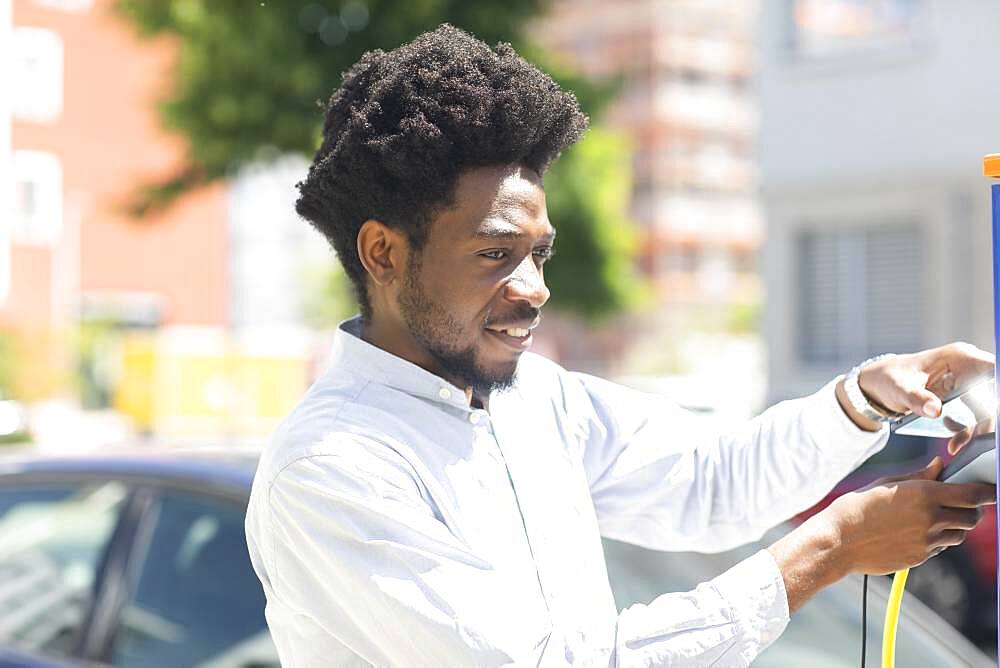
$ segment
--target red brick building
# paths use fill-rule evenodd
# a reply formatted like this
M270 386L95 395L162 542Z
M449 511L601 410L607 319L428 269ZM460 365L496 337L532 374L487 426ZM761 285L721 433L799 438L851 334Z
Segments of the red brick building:
M131 190L144 181L170 174L184 154L181 142L160 129L154 103L165 90L175 50L169 40L141 41L130 27L113 13L111 0L73 0L59 1L14 0L12 28L15 61L25 74L13 96L59 98L61 102L14 103L11 132L15 176L10 295L0 309L3 322L18 325L56 324L77 308L80 295L119 297L150 292L162 298L162 322L193 324L224 324L226 316L226 266L218 260L226 254L224 193L221 186L207 188L184 199L163 214L133 221L122 210ZM50 157L56 170L16 170L26 152L30 158ZM58 196L60 206L42 206L41 197ZM52 192L46 177L62 181L61 193ZM61 67L45 61L61 58Z
M139 183L169 175L183 157L183 144L160 129L155 103L165 90L176 49L168 39L141 40L130 25L114 14L112 0L8 0L0 3L14 65L6 113L0 112L0 123L8 123L10 147L0 147L13 174L12 215L9 224L9 288L0 305L0 325L33 341L52 340L49 361L58 366L66 363L64 350L53 339L87 313L146 324L224 325L227 318L227 242L224 185L213 186L191 194L163 213L135 221L124 213L124 203Z

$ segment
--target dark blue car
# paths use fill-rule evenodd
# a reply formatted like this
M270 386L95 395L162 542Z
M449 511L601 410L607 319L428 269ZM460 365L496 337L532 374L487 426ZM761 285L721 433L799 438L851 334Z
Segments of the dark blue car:
M279 664L264 620L264 594L249 561L243 523L257 455L215 450L123 454L59 459L7 458L0 460L0 663L19 665L111 664L118 666L242 666L260 668Z
M249 562L244 531L244 516L258 453L228 449L160 450L139 447L131 451L49 459L30 454L0 456L0 666L103 666L257 668L279 665L265 622L263 592ZM853 576L824 591L795 615L785 634L759 657L754 667L857 666L860 641L860 579ZM663 554L612 541L604 541L611 586L619 606L649 601L661 592L690 589L761 547L756 543L722 555ZM995 664L917 600L906 599L898 637L898 666L987 666ZM870 591L869 642L872 664L877 661L886 587L876 578ZM773 541L782 528L765 538Z

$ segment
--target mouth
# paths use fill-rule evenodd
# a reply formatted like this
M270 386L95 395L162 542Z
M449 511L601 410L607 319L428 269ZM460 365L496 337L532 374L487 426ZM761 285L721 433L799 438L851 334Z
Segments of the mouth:
M539 319L536 318L533 322L527 323L520 323L502 326L498 325L490 325L485 328L486 332L493 338L513 350L521 352L530 348L533 339L532 331L539 323Z

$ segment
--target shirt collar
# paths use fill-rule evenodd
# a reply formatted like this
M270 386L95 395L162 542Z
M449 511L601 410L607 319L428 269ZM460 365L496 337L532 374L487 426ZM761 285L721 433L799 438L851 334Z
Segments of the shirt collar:
M330 365L327 373L336 374L337 368L346 368L384 385L443 404L470 408L464 389L459 387L420 367L361 339L361 317L357 316L340 323L335 333Z

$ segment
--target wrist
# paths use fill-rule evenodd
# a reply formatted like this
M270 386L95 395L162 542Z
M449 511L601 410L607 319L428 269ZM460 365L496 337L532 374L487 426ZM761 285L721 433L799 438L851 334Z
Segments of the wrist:
M833 584L852 572L852 566L836 523L827 511L822 511L767 548L782 575L786 590L790 613L795 611L822 589Z
M815 523L812 530L828 551L832 570L834 570L838 579L858 571L860 566L856 559L856 548L853 529L858 520L858 516L845 497L841 497L819 513L810 518L807 522Z
M877 421L872 420L866 417L854 408L847 394L845 387L845 377L842 376L838 381L835 388L835 393L840 407L856 426L866 431L874 432L879 431L882 427L882 423Z

